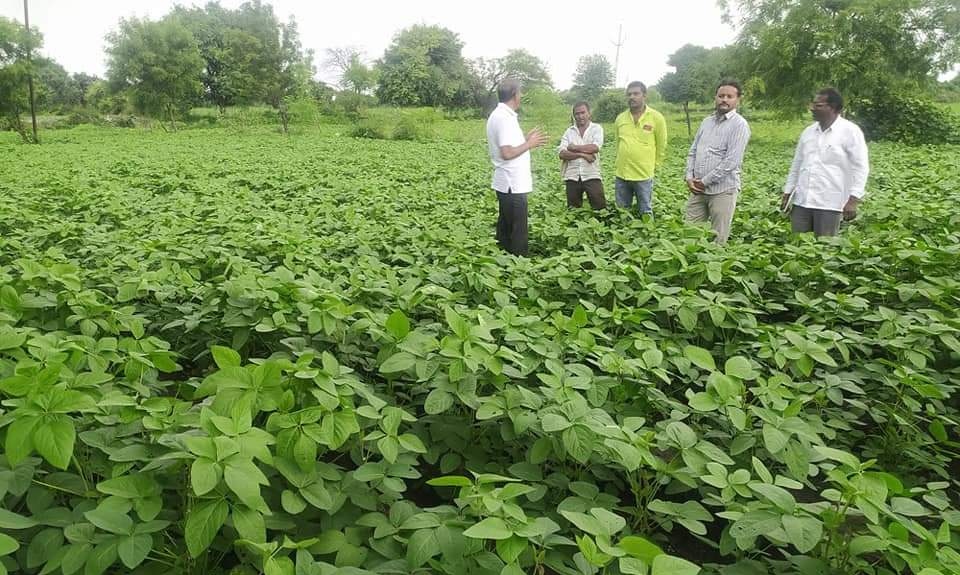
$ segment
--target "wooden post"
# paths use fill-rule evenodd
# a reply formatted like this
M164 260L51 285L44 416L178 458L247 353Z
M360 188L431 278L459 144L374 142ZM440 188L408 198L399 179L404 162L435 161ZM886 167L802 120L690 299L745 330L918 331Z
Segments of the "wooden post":
M30 103L30 109L32 121L33 143L39 143L37 128L37 123L35 107L35 96L33 80L32 59L32 42L30 30L29 17L28 0L24 0L24 22L26 30L27 50L28 74L28 84Z

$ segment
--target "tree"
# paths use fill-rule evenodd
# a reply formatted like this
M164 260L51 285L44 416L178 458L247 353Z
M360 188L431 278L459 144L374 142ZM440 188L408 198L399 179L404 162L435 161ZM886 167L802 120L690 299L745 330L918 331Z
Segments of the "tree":
M34 30L27 31L23 25L16 21L0 17L0 115L8 126L19 134L25 143L32 141L32 136L25 130L20 117L29 110L29 96L27 86L28 75L33 72L33 67L27 56L29 48L36 48L41 45L42 37Z
M524 49L510 49L504 57L490 59L478 58L468 63L472 86L471 90L472 94L473 105L483 107L491 98L500 82L506 78L513 78L519 80L526 89L540 88L552 89L552 81L546 65L542 60Z
M312 60L312 52L303 52L296 23L292 16L286 25L280 25L280 34L279 49L263 74L263 88L266 102L277 110L283 131L286 135L288 129L289 120L287 109L290 100L309 95L311 81L314 72Z
M204 97L223 111L227 106L260 103L268 104L277 110L284 134L288 127L287 103L290 99L308 95L313 74L312 52L302 50L296 23L292 16L288 23L282 24L276 16L271 5L254 0L242 3L236 10L222 8L217 2L208 3L204 8L176 7L167 19L176 21L191 31L203 61L202 77Z
M832 85L853 98L881 94L885 92L926 90L934 84L937 73L950 69L960 58L960 4L951 0L719 0L725 8L737 7L743 16L737 44L739 56L768 101L781 104L799 104L807 100L815 89L824 85Z
M500 76L497 83L504 78L513 78L521 81L524 86L552 88L552 81L546 65L540 58L523 49L510 49L505 56L496 60Z
M80 95L80 99L79 104L82 106L88 106L87 93L90 87L95 83L101 81L99 77L85 73L74 73L72 77Z
M35 58L36 81L37 87L36 101L38 109L49 111L59 111L79 106L83 99L83 91L72 76L58 63L48 58Z
M242 4L237 10L225 9L215 2L208 3L204 8L186 8L178 5L167 18L175 19L188 29L195 38L204 63L202 77L204 98L222 111L229 106L266 102L262 82L264 74L268 74L279 60L281 27L270 5L255 1Z
M692 131L689 109L689 102L706 101L709 97L710 91L719 79L719 71L713 67L710 61L711 52L704 47L686 44L668 57L668 64L676 69L660 79L657 87L663 98L668 102L680 104L684 111L689 135Z
M119 114L123 112L127 106L127 102L125 98L125 94L112 91L107 80L97 80L88 86L84 96L85 105L90 106L101 114Z
M376 94L382 103L403 106L458 106L468 102L470 89L467 67L462 54L462 43L453 31L434 25L415 25L401 31L394 39L378 63L379 73Z
M374 69L364 63L362 54L358 48L348 46L340 48L330 48L326 50L326 56L323 67L336 73L338 78L338 85L341 89L350 91L356 94L366 94L376 86L376 75Z
M605 88L612 86L614 82L614 73L610 62L604 55L594 54L581 57L578 61L577 68L573 80L572 92L579 99L594 101L603 93Z
M128 91L134 106L140 112L169 120L173 126L174 121L198 101L202 93L201 78L203 63L196 41L188 29L175 19L166 19L157 22L133 18L121 20L118 30L108 35L108 78L114 91Z

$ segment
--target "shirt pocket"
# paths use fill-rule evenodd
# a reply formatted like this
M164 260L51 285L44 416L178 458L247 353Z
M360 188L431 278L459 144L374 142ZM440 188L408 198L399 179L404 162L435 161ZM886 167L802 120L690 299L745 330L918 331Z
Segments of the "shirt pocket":
M727 145L717 145L715 146L708 146L707 151L709 155L717 157L725 155L727 151Z
M844 166L846 163L846 153L842 146L833 144L824 147L820 152L820 157L822 162L827 165L834 166Z

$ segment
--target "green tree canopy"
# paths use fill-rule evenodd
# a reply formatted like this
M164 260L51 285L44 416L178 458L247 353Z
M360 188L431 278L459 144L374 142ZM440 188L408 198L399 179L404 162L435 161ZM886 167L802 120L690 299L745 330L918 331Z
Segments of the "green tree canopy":
M32 73L33 68L27 57L28 50L34 50L42 45L42 36L35 30L27 31L23 24L0 16L0 115L8 127L18 132L26 142L30 139L21 121L21 115L29 111L29 97L27 83L28 74Z
M227 9L212 1L202 8L189 8L177 6L168 17L178 21L189 30L195 39L204 63L202 77L205 99L222 109L228 106L267 102L264 80L269 76L275 76L281 57L281 25L270 5L255 1L243 3L238 9Z
M74 73L72 76L74 82L80 94L80 100L79 104L83 106L89 105L86 96L88 91L93 84L102 80L95 75L84 73L80 73Z
M690 44L686 44L668 57L668 64L676 70L667 74L658 81L657 88L665 101L682 105L684 112L689 133L691 129L689 106L690 102L704 102L710 99L721 72L710 50L703 47Z
M290 100L309 96L314 71L312 53L303 51L296 22L292 16L288 22L280 26L279 50L271 56L266 68L262 71L259 80L261 84L265 101L278 110L283 130L286 134L288 125L287 105Z
M766 99L785 104L797 104L807 100L815 89L824 85L833 85L849 96L873 95L892 90L924 90L934 85L937 73L947 70L960 59L960 4L951 0L719 0L728 9L736 7L742 16L742 28L737 41L738 56Z
M157 22L133 18L121 20L118 30L108 35L108 78L114 91L123 90L129 92L134 107L141 112L172 120L184 113L199 100L203 88L201 78L204 63L195 39L188 29L176 19L166 19Z
M599 54L585 55L579 59L573 81L573 86L571 91L577 98L589 101L594 101L604 92L605 88L612 86L614 82L614 74L612 66L606 56Z
M334 72L337 76L337 82L339 87L344 90L348 90L356 94L365 94L371 91L376 85L376 74L374 69L366 64L359 49L351 46L332 48L327 48L324 63L325 68Z
M37 87L36 94L36 101L38 109L50 111L60 111L74 107L79 106L83 100L83 89L74 78L59 64L50 58L35 58L36 82Z
M490 59L480 58L472 60L468 64L471 76L473 105L481 107L489 107L490 103L495 101L495 91L500 82L507 78L513 78L519 80L526 90L542 88L552 90L552 81L546 65L540 58L523 49L511 49L503 57Z
M462 55L462 44L457 34L445 28L433 25L415 25L399 32L378 63L379 73L376 95L382 103L404 106L456 106L465 104L469 98L469 79L466 64Z

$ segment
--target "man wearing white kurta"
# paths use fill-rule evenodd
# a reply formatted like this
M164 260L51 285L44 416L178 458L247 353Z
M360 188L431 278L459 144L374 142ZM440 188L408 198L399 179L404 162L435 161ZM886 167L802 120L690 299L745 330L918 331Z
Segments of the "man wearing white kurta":
M527 194L532 191L533 186L529 151L546 143L548 137L539 129L533 129L525 137L519 125L517 111L520 107L521 87L519 81L507 79L498 86L498 105L489 116L486 127L488 149L494 169L491 187L497 192L499 213L496 230L497 241L504 250L515 255L526 255L528 250L528 213Z
M826 88L818 92L810 108L816 122L805 129L800 138L784 190L782 201L783 207L792 202L791 217L792 229L795 233L812 232L817 236L836 236L842 219L848 221L856 218L858 205L864 196L869 170L868 151L863 133L858 126L842 117L843 99L834 88Z
M604 135L602 126L592 122L590 108L588 102L580 101L573 106L574 124L566 130L562 137L558 152L559 157L562 161L561 171L565 186L568 207L575 208L581 207L584 193L587 195L591 208L595 210L601 210L606 206L600 168L599 153L603 143Z

